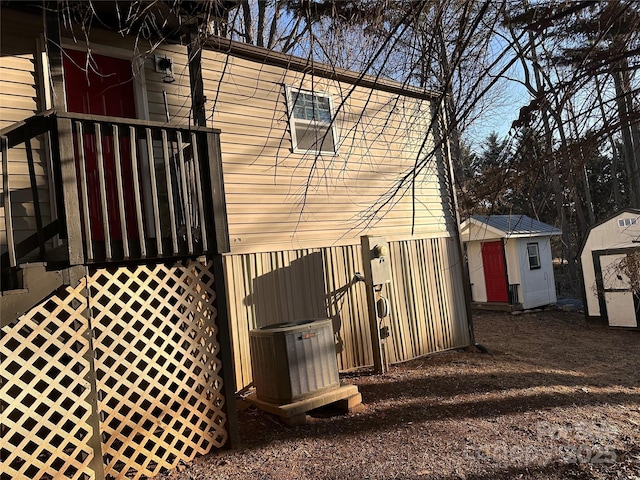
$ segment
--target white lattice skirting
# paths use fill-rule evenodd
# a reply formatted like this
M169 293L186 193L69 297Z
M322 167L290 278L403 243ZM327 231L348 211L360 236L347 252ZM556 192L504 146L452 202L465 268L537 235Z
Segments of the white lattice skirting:
M13 324L2 329L0 352L2 419L0 445L0 468L3 480L12 478L45 479L139 478L158 474L162 468L175 468L180 461L188 461L226 443L227 436L216 320L214 278L209 266L194 262L186 266L159 265L96 271L74 288L68 288L38 305Z

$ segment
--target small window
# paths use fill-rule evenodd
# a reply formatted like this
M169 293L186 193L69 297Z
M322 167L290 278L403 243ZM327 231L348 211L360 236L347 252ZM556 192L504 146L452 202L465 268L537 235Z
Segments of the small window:
M530 270L537 269L541 268L539 253L539 248L538 243L527 243L527 251Z
M336 133L333 118L333 107L331 95L303 91L287 88L287 97L293 149L294 152L318 152L336 154Z
M619 226L622 227L636 226L637 224L637 217L631 217L633 218L629 218L619 219Z

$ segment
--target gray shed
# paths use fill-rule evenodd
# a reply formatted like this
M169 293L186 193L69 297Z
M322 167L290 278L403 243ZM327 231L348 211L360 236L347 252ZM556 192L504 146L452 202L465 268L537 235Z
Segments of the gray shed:
M461 224L461 236L467 247L467 255L473 302L477 304L509 305L514 309L528 309L556 303L556 293L552 262L550 239L552 235L560 235L562 230L524 215L493 215L491 216L473 216Z

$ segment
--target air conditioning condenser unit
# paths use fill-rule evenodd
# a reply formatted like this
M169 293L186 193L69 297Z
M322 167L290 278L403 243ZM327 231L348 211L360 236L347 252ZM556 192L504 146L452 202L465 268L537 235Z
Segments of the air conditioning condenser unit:
M276 404L285 404L308 398L320 393L335 389L340 386L337 364L333 328L331 319L320 319L318 320L303 320L291 323L282 323L263 327L249 331L250 348L253 379L257 397L263 401Z

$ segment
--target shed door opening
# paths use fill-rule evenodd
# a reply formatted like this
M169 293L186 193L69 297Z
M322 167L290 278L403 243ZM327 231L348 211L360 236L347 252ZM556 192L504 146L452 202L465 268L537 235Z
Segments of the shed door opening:
M106 116L125 118L136 118L134 89L131 63L126 60L107 57L92 53L87 63L87 53L73 50L64 50L64 61L65 91L67 99L67 108L69 112L88 114L93 117ZM124 189L124 199L118 199L115 175L115 158L113 148L113 134L109 131L104 131L102 145L109 220L111 239L122 239L119 221L118 202L124 201L126 214L128 237L138 238L137 227L134 212L133 187ZM91 236L94 241L101 241L105 239L103 227L98 170L98 164L95 133L87 127L83 137L89 200L89 215L91 227ZM122 164L122 173L124 185L133 186L129 139L120 134L120 152ZM79 168L77 146L76 139L76 168Z
M606 310L600 313L606 315L609 326L624 327L636 327L640 326L640 298L634 294L630 278L619 267L621 261L626 255L622 253L621 254L603 255L598 255L600 272L596 271L596 275L600 274L602 277L602 289L597 293L601 296L601 306Z
M488 302L499 302L508 303L508 297L506 273L504 253L501 241L490 242L482 243L482 257L487 299Z

